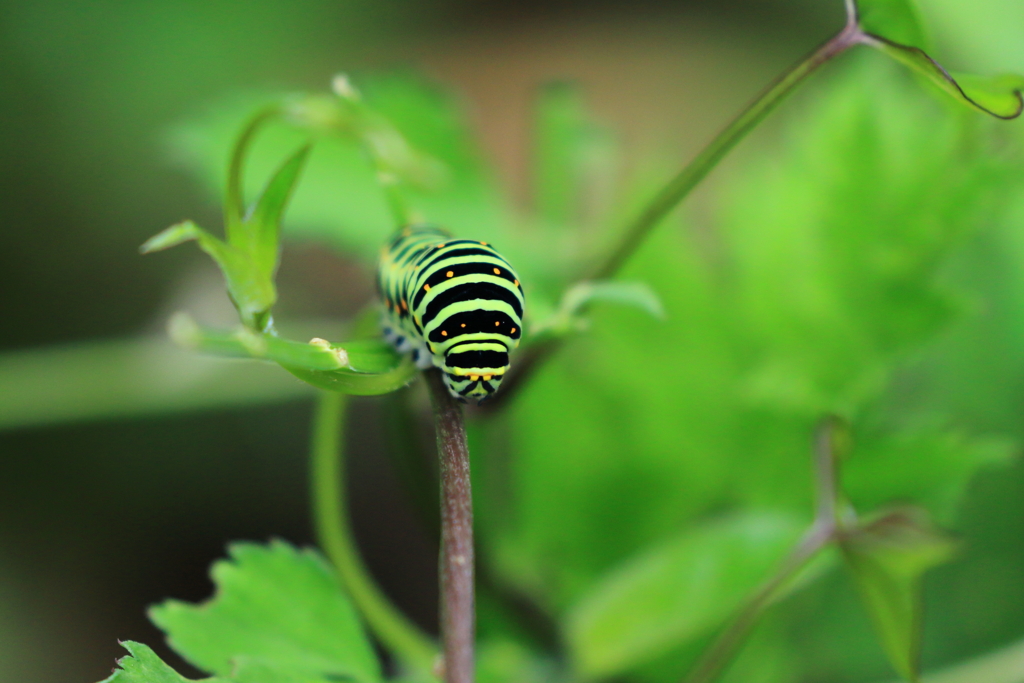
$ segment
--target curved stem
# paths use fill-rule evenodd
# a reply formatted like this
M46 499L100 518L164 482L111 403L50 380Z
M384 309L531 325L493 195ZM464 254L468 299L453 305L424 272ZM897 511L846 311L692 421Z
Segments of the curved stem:
M861 34L856 24L848 22L845 28L769 86L754 102L729 124L674 178L654 197L644 210L625 230L621 240L604 261L597 266L589 279L605 279L614 275L636 250L651 230L685 199L734 146L752 130L800 83L820 66L859 42Z
M625 229L618 243L584 280L606 279L615 275L653 229L688 196L691 191L707 176L732 148L762 121L773 109L817 68L846 50L862 42L864 35L857 24L855 11L847 17L847 23L843 30L775 81L746 109L720 132L697 156L654 197L646 207ZM482 407L484 413L492 413L511 398L514 392L518 392L530 375L548 359L562 344L562 339L555 339L528 349L517 361L503 383L503 390Z
M441 593L441 629L444 651L444 678L447 683L472 683L474 676L474 648L475 630L473 521L469 455L461 405L450 395L438 370L433 368L424 373L429 387L433 409L441 478L441 516L442 530L440 561Z
M437 659L437 649L432 640L404 616L387 598L373 580L361 560L347 522L341 435L346 396L336 392L320 392L314 418L312 453L312 493L314 518L317 537L322 548L336 568L344 586L369 627L382 644L405 663L422 671L431 672Z
M844 424L838 416L828 415L818 425L814 442L814 467L817 504L814 522L774 575L753 594L733 620L719 636L710 649L704 653L684 683L712 683L722 672L765 610L774 600L781 589L823 549L836 540L839 530L837 517L838 503L838 461L837 443Z

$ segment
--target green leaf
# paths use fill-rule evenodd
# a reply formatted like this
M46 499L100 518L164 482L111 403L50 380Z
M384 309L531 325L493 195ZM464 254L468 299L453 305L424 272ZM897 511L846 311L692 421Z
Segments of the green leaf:
M947 561L956 549L953 541L933 526L925 513L917 508L905 507L885 514L842 535L840 542L845 560L853 575L865 605L870 614L884 649L896 671L908 681L919 681L922 606L921 577L927 570Z
M120 659L117 663L120 668L101 683L191 683L191 679L187 679L181 676L165 663L146 645L131 641L122 641L121 645L130 652L130 656ZM225 679L217 678L202 679L203 683L227 683Z
M930 82L955 99L998 118L1015 119L1024 111L1024 75L1006 74L988 77L949 72L926 52L929 47L916 10L910 0L859 0L857 4L859 24L864 34L863 40L923 76Z
M279 540L266 545L236 544L229 547L230 560L215 562L211 573L217 589L213 599L199 606L171 600L149 610L152 621L166 632L171 646L196 666L222 676L231 676L237 663L248 660L250 666L290 673L301 678L282 678L288 680L331 681L350 679L360 683L372 683L382 680L378 661L349 600L328 564L313 550L299 550Z
M230 297L238 310L244 323L251 328L264 330L269 322L269 311L277 297L273 279L273 267L265 268L255 259L253 254L232 244L228 244L200 228L191 221L185 221L162 231L142 245L141 250L143 254L163 250L193 240L215 261L223 274Z
M856 6L858 23L864 32L885 37L890 40L922 49L928 49L929 45L922 24L918 10L913 0L856 0Z
M280 250L279 243L281 219L288 201L292 195L300 173L310 152L311 146L307 145L298 150L282 164L256 202L251 214L243 221L243 234L247 233L251 248L260 268L266 273L267 277L272 277L278 261Z
M724 622L750 593L763 583L800 534L801 524L792 517L769 512L751 512L701 526L645 551L600 579L567 616L567 637L577 671L586 678L616 675L679 644L702 635Z
M938 426L913 428L908 426L896 434L868 434L858 439L848 461L842 467L843 482L842 487L857 509L874 510L894 500L909 500L922 507L942 523L953 522L968 484L979 470L1009 464L1019 448L1013 441L1003 438L973 436Z
M318 338L306 343L290 340L269 334L260 334L244 328L232 333L212 331L201 328L187 314L180 313L173 315L168 325L170 336L181 346L210 354L239 358L255 358L274 361L302 380L319 388L357 395L376 395L391 392L408 384L416 374L416 368L408 357L400 355L389 345L380 340L356 340L339 346Z
M1024 110L1024 76L1016 74L1004 74L988 77L950 72L919 48L903 45L879 36L868 36L869 43L896 60L924 76L941 90L957 100L998 118L1005 119L1016 119Z

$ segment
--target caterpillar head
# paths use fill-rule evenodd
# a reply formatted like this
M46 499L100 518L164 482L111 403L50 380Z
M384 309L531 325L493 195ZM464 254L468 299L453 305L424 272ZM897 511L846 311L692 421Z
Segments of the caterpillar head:
M445 384L453 397L460 399L473 399L479 403L490 397L498 388L509 367L509 355L506 347L499 343L472 343L455 346L445 354L442 370Z

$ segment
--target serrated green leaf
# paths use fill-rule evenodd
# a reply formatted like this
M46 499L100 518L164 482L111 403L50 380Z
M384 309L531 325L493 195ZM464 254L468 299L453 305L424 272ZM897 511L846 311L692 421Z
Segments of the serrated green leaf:
M701 526L639 554L598 581L569 612L566 624L567 637L577 671L584 677L611 676L624 671L690 639L701 636L723 622L757 586L763 583L800 534L801 524L793 517L773 513L751 512Z
M881 36L893 41L927 50L929 46L917 7L912 0L856 0L858 23L865 32Z
M101 683L192 683L192 679L184 678L165 663L146 645L131 641L124 641L120 644L129 651L130 656L120 659L117 663L120 668ZM226 679L218 678L204 678L201 683L227 683Z
M149 610L151 619L168 634L169 645L198 667L222 676L230 676L237 662L245 658L261 666L315 681L353 680L359 683L374 683L381 680L379 664L352 605L327 562L312 550L299 550L281 541L273 541L269 545L235 544L229 548L230 560L215 562L211 573L218 590L211 600L198 606L171 600Z
M847 564L853 575L863 601L870 614L884 649L897 673L913 683L919 680L922 606L921 579L926 571L947 561L953 554L955 545L951 539L934 527L921 509L906 507L885 514L842 535L840 543Z
M272 277L278 261L280 250L280 225L282 216L295 188L297 180L311 149L309 144L299 149L281 165L257 200L250 215L245 218L243 230L248 236L254 256L257 260L260 268L264 270L268 277Z

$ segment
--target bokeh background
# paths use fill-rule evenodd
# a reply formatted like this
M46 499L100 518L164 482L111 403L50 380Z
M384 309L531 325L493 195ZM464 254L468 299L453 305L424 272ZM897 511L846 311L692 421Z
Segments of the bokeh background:
M611 225L689 157L772 78L842 25L841 3L816 0L468 2L92 2L0 1L0 682L93 682L108 675L124 638L149 643L184 673L198 675L171 652L145 616L145 607L168 597L200 601L212 591L206 569L230 540L278 537L311 544L305 460L312 393L275 367L195 359L162 341L168 314L184 307L209 324L230 325L233 315L214 266L193 247L142 258L137 245L183 217L215 229L220 213L208 166L195 160L194 122L266 93L325 90L333 74L417 73L451 93L511 216L525 223L537 202L535 112L539 88L554 81L575 83L615 161L592 189L593 203ZM855 57L819 76L748 141L662 231L694 245L688 254L721 275L733 267L754 282L759 262L719 237L731 222L747 225L748 250L767 249L787 210L809 212L798 180L837 173L846 156L815 160L813 150L835 137L821 121L849 110L882 111L882 141L912 139L936 153L908 161L938 168L968 158L965 175L933 179L950 206L929 192L863 201L869 209L918 202L928 219L916 246L929 241L928 225L960 220L963 236L924 257L919 276L930 279L935 260L956 288L955 312L923 333L894 326L883 379L864 429L894 431L926 414L938 422L928 439L902 436L924 472L933 453L958 474L921 492L966 544L960 558L930 576L925 664L938 668L1024 639L1024 470L1017 445L1024 436L1024 289L1017 280L1024 264L1021 158L1011 152L1024 138L1019 124L964 123L911 80L892 75L872 57ZM569 608L590 581L682 522L762 501L743 484L723 488L720 481L778 477L795 510L810 502L809 480L788 481L806 454L779 453L807 438L811 416L780 423L766 418L717 425L723 433L744 425L727 446L751 459L723 456L715 439L681 436L663 415L628 406L645 388L616 375L662 372L664 367L614 367L607 385L582 384L597 405L568 401L565 432L572 433L573 415L591 409L630 439L657 433L637 471L616 463L633 455L574 456L567 496L610 501L563 522L546 502L495 523L495 552L511 581L556 612ZM435 630L435 557L431 538L387 456L385 402L357 400L350 439L353 519L364 556L387 591L425 628ZM869 681L891 676L841 572L834 571L788 604L758 645L766 681ZM330 325L349 318L372 298L370 263L326 240L305 237L289 242L279 279L283 316ZM976 72L1024 71L1024 6L1015 0L921 0L943 63ZM654 284L686 345L655 356L681 384L715 385L720 368L692 351L716 339L688 331L697 325L763 326L772 309L732 322L704 314L689 323L676 300L702 289L690 280L673 293L664 263ZM558 456L531 445L549 435L536 427L512 448L531 453L509 481L524 485L523 498L560 495L557 483L528 484L537 469ZM562 356L540 389L522 398L554 420L573 365ZM896 287L851 305L869 319L880 296L891 319L907 321L929 306ZM886 105L853 101L853 82L897 97L915 115L885 130ZM780 390L771 369L749 391L807 408L802 389ZM950 119L968 127L993 164L979 164L949 136ZM639 680L668 680L684 650L624 674ZM872 172L857 148L880 149L869 126L838 147ZM646 506L654 519L634 535L620 510ZM888 490L859 484L866 500L915 496L895 483ZM679 462L725 461L720 469L672 464L674 440L694 451ZM657 507L667 480L693 505ZM521 251L545 251L543 224L533 224ZM857 288L855 271L825 272L823 280ZM851 362L840 352L815 359L830 372ZM794 253L779 253L775 268L784 273L805 236L794 232ZM900 466L901 450L889 444L892 459L876 465L876 476ZM781 314L786 335L800 336L804 322ZM614 448L598 434L580 440L579 448ZM599 343L634 343L609 332ZM582 345L572 357L601 360ZM852 406L862 387L839 393ZM558 532L572 535L558 558ZM888 170L900 179L898 149ZM785 352L801 355L800 345L780 342ZM524 407L523 425L542 424ZM843 200L859 205L852 185Z

